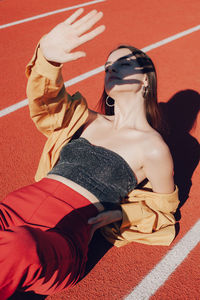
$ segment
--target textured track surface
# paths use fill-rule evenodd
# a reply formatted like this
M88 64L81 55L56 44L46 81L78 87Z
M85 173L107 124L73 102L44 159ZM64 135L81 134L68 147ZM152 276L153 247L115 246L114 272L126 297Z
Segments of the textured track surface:
M147 246L134 243L121 248L111 248L102 238L97 235L91 245L87 276L72 289L53 296L48 296L47 300L71 299L91 300L95 299L116 300L123 299L133 291L137 286L174 246L178 244L185 235L196 223L200 216L199 202L200 184L200 169L197 165L199 147L200 129L197 115L200 87L199 68L200 32L199 30L147 52L156 64L158 75L158 90L159 102L163 102L163 107L169 109L174 123L174 131L175 135L174 144L178 181L182 191L182 204L179 215L180 221L179 233L170 247ZM188 29L199 25L200 15L200 4L199 0L165 1L148 0L138 1L109 0L85 6L86 12L94 8L104 11L104 21L107 28L104 34L82 47L87 50L87 57L66 65L63 70L64 78L68 80L103 65L110 50L121 43L129 43L139 48L143 48ZM37 131L29 117L28 107L26 106L0 118L1 129L0 138L1 151L0 172L0 195L1 199L8 193L19 187L32 183L41 152L46 139ZM1 84L0 93L0 111L25 99L26 81L24 73L25 66L32 55L34 48L41 36L59 22L63 21L74 9L70 10L0 29L1 46L0 51L0 61L1 67L0 80ZM153 293L152 299L194 300L200 298L200 273L199 269L200 261L200 248L197 244L177 267L157 291ZM24 1L9 0L0 2L1 25L40 15L44 13L85 3L81 0L62 0ZM103 72L69 87L69 92L81 91L87 98L90 107L94 108L101 94L103 86ZM28 294L24 295L15 295L13 299L40 299L40 296ZM152 280L157 280L169 269L166 265ZM130 299L142 300L151 297L142 295Z

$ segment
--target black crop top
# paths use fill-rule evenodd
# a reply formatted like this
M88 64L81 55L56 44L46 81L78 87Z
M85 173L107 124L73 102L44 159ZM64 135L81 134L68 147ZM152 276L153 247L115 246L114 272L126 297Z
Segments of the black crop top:
M116 204L119 204L121 199L125 197L130 191L136 187L137 181L132 170L128 164L119 154L100 146L96 146L90 143L87 139L80 137L80 138L72 140L62 148L58 162L48 174L54 174L62 176L71 180L85 188L97 197L100 202Z

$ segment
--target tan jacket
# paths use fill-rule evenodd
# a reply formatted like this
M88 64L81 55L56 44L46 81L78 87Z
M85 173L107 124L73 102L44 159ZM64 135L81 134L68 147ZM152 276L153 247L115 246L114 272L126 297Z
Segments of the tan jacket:
M56 67L48 63L42 54L40 48L37 47L33 57L26 69L26 74L28 78L27 90L27 94L29 101L30 115L36 126L47 138L35 178L37 181L43 178L58 160L60 151L65 144L69 142L74 133L84 124L88 116L88 110L87 103L83 96L78 92L71 96L66 92L61 72L62 67ZM179 204L177 187L173 193L169 194L164 194L154 193L151 189L149 182L147 185L142 188L133 190L121 204L123 215L122 223L120 229L117 223L102 228L102 234L111 242L117 246L121 246L133 241L153 245L169 245L175 237L175 221L174 214Z

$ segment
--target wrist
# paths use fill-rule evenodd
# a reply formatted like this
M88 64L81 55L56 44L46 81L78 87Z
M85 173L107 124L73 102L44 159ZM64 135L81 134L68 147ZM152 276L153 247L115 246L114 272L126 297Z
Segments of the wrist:
M60 67L62 64L58 62L53 61L48 59L44 53L46 51L44 51L42 43L43 43L43 40L45 36L40 40L40 43L38 48L40 48L40 50L45 60L52 65L56 67Z
M56 67L60 67L61 65L61 63L57 63L57 62L50 61L45 58L48 62L49 63L54 66Z

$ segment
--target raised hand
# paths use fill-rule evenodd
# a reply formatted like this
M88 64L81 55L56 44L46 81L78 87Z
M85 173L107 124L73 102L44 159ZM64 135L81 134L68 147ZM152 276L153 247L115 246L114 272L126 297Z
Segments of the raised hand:
M84 43L94 38L105 30L105 26L103 25L99 26L93 30L89 31L102 17L104 13L93 10L78 20L76 19L84 12L83 8L76 11L68 18L63 22L59 24L55 27L47 34L42 38L40 43L40 47L45 58L49 61L59 63L64 63L70 61L75 60L86 55L86 53L82 51L70 52L79 46Z

